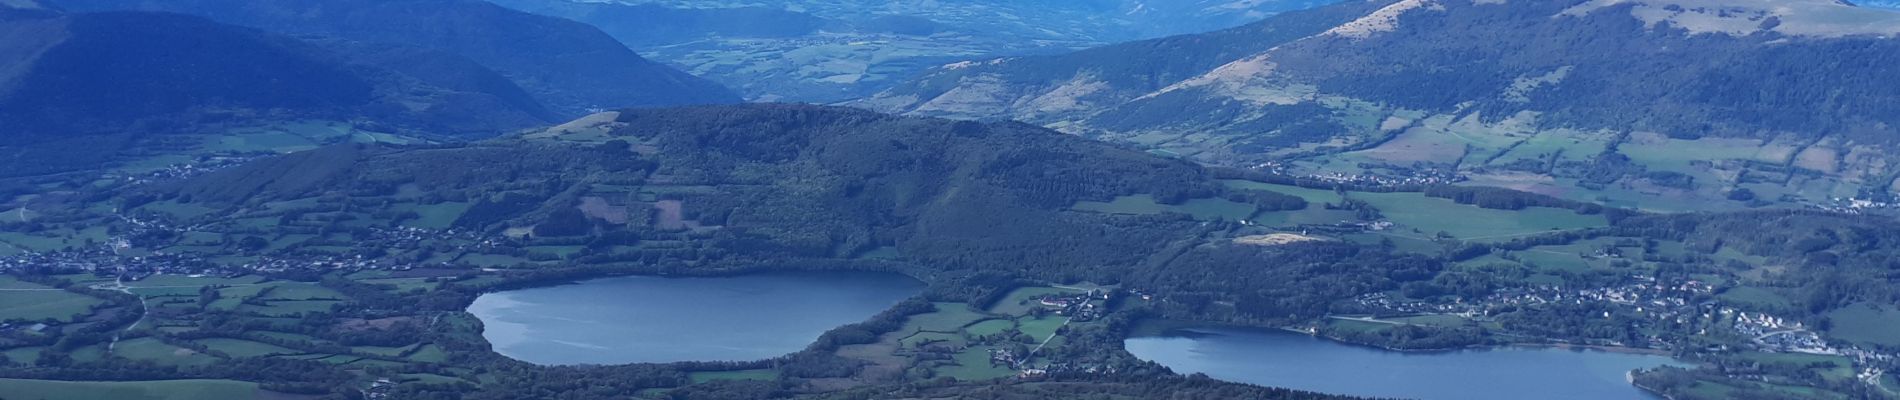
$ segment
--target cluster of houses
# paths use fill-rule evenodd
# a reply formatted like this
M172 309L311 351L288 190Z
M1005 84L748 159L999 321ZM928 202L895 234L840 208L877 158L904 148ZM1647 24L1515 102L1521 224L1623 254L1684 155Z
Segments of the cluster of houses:
M1013 350L1004 348L989 349L989 363L993 366L1015 366L1020 362L1019 357Z
M1072 322L1090 322L1101 318L1106 314L1105 305L1115 292L1106 290L1090 290L1085 293L1064 293L1044 295L1037 299L1040 305L1053 309L1059 315L1069 317ZM1100 304L1095 300L1100 300Z
M125 183L134 185L155 182L175 180L197 176L244 164L262 156L211 156L195 162L175 164L157 170L138 173L131 173L109 172L100 177L105 180Z
M1113 365L1080 365L1068 363L1057 363L1041 366L1024 368L1018 372L1017 379L1033 379L1045 377L1052 374L1088 374L1092 375L1099 374L1114 374L1117 370Z
M1455 315L1476 319L1486 319L1492 310L1502 307L1562 303L1603 303L1619 305L1645 318L1681 324L1692 320L1733 321L1730 329L1749 338L1756 349L1769 352L1839 355L1853 358L1865 373L1891 363L1896 355L1828 341L1800 322L1764 313L1748 312L1709 301L1695 302L1690 299L1714 294L1716 286L1696 279L1662 282L1650 276L1633 276L1630 283L1621 286L1578 290L1564 290L1554 286L1507 290L1473 301L1464 300L1448 303L1397 300L1382 292L1360 296L1356 301L1360 306L1406 313L1433 313ZM1657 348L1668 348L1674 345L1652 337L1649 346Z
M1782 352L1791 352L1815 354L1838 354L1837 350L1833 348L1818 334L1808 330L1800 321L1789 321L1782 318L1764 313L1754 313L1725 308L1720 313L1734 316L1734 328L1737 332L1752 337L1754 342L1763 348Z
M1358 186L1378 186L1382 187L1401 186L1451 184L1470 180L1468 176L1452 171L1436 169L1414 170L1410 176L1395 177L1372 174L1363 174L1331 173L1306 175L1301 178L1317 180L1330 183Z
M1857 198L1834 198L1827 204L1814 205L1817 208L1825 211L1858 214L1863 212L1879 210L1888 210L1900 208L1900 203Z
M395 382L388 378L378 378L370 383L368 387L361 390L362 398L369 400L382 400L391 398L393 389L397 386Z

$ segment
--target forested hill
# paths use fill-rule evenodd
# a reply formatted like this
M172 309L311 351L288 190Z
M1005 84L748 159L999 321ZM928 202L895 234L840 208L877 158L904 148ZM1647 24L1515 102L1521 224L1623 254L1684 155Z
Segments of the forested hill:
M1074 265L1131 262L1157 243L1156 235L1184 232L1186 221L1160 222L1127 233L1098 217L1061 212L1078 200L1107 200L1122 194L1155 193L1166 197L1211 196L1218 188L1193 164L1158 158L1022 124L992 124L898 117L847 109L800 106L761 105L621 112L612 142L583 144L561 139L513 139L442 148L402 149L344 146L266 160L184 183L177 191L205 203L252 204L322 195L389 195L406 185L446 198L477 202L473 210L456 224L486 230L537 226L586 197L605 197L618 205L628 203L626 195L592 193L596 184L659 186L700 222L767 238L786 251L809 256L848 255L880 246L901 245L920 254L941 255L947 261L1005 258L1055 257L1057 247L1086 248L1073 260L1043 260Z
M458 55L502 74L554 111L566 117L576 117L597 109L728 103L739 101L739 97L726 88L640 57L610 36L593 27L573 21L524 13L478 0L61 0L51 3L76 11L124 10L169 11L203 16L214 20L286 34L327 37L374 44L407 46Z
M216 132L219 125L310 119L357 121L399 131L419 131L437 135L492 134L549 123L556 117L501 75L459 57L436 52L363 45L326 46L180 14L143 12L63 13L47 10L0 10L0 166L0 176L17 176L102 168L126 152L161 153L168 147L151 144L155 134Z
M422 204L457 203L470 205L451 225L466 229L569 240L610 248L691 233L699 246L579 256L580 263L642 260L666 268L691 268L742 260L832 260L853 258L879 249L900 254L916 276L950 280L986 276L1020 276L1059 281L1125 282L1203 300L1238 299L1242 312L1269 319L1319 315L1333 300L1428 277L1441 267L1434 261L1334 242L1268 247L1239 245L1202 236L1238 226L1232 221L1197 220L1186 214L1120 215L1073 210L1074 204L1142 194L1168 205L1194 200L1247 202L1272 210L1306 208L1304 200L1278 193L1229 189L1198 166L1017 123L984 123L892 116L850 109L787 105L750 105L621 112L600 131L557 129L520 138L449 147L401 148L349 145L279 157L189 180L135 197L134 203L188 201L235 216L253 215L292 200L315 198L326 204L346 205L346 212L405 220L402 208Z
M371 103L375 84L310 46L245 29L180 15L145 13L115 13L68 16L48 12L0 11L0 42L4 42L0 57L0 126L5 126L7 142L28 142L63 131L103 129L105 125L123 124L159 115L181 113L196 107L234 109L342 109Z

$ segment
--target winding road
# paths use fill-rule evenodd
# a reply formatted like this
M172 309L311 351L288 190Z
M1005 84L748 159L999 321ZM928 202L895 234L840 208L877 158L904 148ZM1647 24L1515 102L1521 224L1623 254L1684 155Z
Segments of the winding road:
M149 305L145 297L137 295L131 291L132 287L125 285L123 281L123 275L121 275L111 284L97 284L90 287L94 289L118 291L130 295L137 297L141 303L141 313L139 319L135 320L132 324L114 336L107 348L107 353L110 353L116 349L116 345L121 339L124 333L132 331L142 324L143 321L149 313Z

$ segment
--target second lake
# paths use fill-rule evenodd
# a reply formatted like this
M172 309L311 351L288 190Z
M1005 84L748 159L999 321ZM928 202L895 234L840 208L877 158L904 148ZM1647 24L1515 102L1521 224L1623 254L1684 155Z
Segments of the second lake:
M1141 359L1157 362L1183 374L1201 373L1222 380L1334 394L1431 400L1515 400L1519 399L1580 400L1656 399L1629 383L1626 376L1630 370L1677 364L1667 356L1544 348L1509 347L1493 349L1411 353L1351 345L1291 332L1233 328L1174 329L1157 336L1130 338L1125 343L1127 350Z

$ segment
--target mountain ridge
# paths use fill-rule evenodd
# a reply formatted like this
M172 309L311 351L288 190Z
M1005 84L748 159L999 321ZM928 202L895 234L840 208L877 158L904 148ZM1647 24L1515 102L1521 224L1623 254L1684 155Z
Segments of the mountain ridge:
M165 152L178 146L159 143L176 134L211 134L226 127L304 120L323 120L379 130L439 137L482 136L546 124L559 119L508 80L459 56L410 48L301 40L182 14L127 11L70 14L56 11L0 9L0 127L0 159L7 166L6 177L102 168L118 160L121 152Z
M524 13L479 0L268 0L262 1L214 0L150 1L145 0L62 0L58 4L76 11L123 10L169 11L204 16L217 21L293 35L314 35L361 42L412 46L458 55L501 73L565 119L577 117L599 109L738 102L740 98L723 87L641 57L597 28L573 21Z
M1726 192L1743 188L1789 193L1788 202L1818 204L1838 197L1881 196L1897 187L1890 173L1900 161L1858 148L1896 144L1900 93L1887 86L1857 84L1900 79L1900 71L1886 65L1900 53L1900 43L1884 32L1900 24L1862 25L1900 15L1831 1L1802 1L1787 9L1748 8L1755 0L1572 1L1408 0L1347 2L1311 11L1337 13L1327 29L1289 13L1250 27L1299 27L1313 34L1266 41L1277 45L1248 54L1228 54L1219 65L1177 69L1159 85L1103 84L1082 73L1130 68L1152 58L1112 46L1066 75L1007 68L1086 54L1026 57L941 67L920 80L852 104L911 115L1022 119L1074 133L1116 140L1218 164L1275 168L1290 173L1357 179L1434 179L1431 174L1470 175L1473 180L1551 194L1615 189L1643 193L1638 197L1722 200ZM1734 152L1707 154L1691 165L1636 147L1634 143L1678 143L1687 146L1729 146ZM1173 39L1244 41L1232 30ZM1047 99L1095 103L1042 112ZM1723 1L1729 14L1698 11ZM1751 22L1753 29L1735 29L1736 21ZM1784 188L1757 186L1767 180Z

